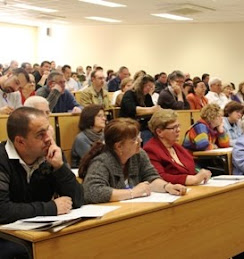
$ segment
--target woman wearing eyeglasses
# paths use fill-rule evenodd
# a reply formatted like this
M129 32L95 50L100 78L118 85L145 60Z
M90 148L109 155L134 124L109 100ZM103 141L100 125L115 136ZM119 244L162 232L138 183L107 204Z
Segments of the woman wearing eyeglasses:
M144 147L144 149L147 153L149 157L151 162L160 175L164 180L173 184L196 185L202 182L207 182L211 176L211 172L205 169L197 170L193 159L189 152L180 145L176 143L179 139L180 127L178 120L177 121L178 115L174 110L161 109L155 113L152 117L149 122L149 127L152 132L154 136Z
M116 201L136 198L150 195L151 191L158 192L168 192L175 195L182 195L186 193L186 188L180 184L174 185L163 180L160 177L150 162L148 157L144 151L140 149L141 139L139 133L139 123L129 118L119 118L109 122L104 131L105 144L97 143L83 160L79 169L79 174L84 180L83 184L86 203L100 203L112 201Z

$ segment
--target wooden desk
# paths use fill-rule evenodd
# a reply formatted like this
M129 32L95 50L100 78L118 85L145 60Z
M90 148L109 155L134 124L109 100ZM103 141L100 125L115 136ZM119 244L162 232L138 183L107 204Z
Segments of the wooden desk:
M113 106L109 109L104 110L109 113L110 115L111 113L111 119L114 119L119 117L120 109L122 108L119 107L115 107Z
M172 259L183 258L211 258L220 259L227 258L244 251L244 182L230 186L221 188L200 186L192 187L186 196L181 198L173 204L159 203L145 203L141 204L135 203L122 204L118 203L110 203L113 205L121 205L119 209L106 215L100 219L94 219L85 221L69 227L57 233L26 231L5 231L0 233L4 233L29 241L32 245L33 253L35 259L43 258L47 259L60 258L58 259L77 258L166 258Z
M7 131L6 124L7 126L8 115L0 115L0 142L2 141L6 141L8 137L7 136Z
M81 99L82 91L75 91L73 92L76 102L77 100L77 103L81 105Z
M203 151L199 151L193 152L193 156L196 157L202 157L209 158L215 157L217 156L224 157L224 158L226 162L226 167L225 171L229 174L232 174L233 169L232 162L232 147L228 147L230 148L222 148L211 150Z
M199 110L191 110L191 113L192 123L194 123L200 119L200 115L201 111Z
M57 132L58 137L59 135L59 142L60 146L63 151L68 162L69 163L71 164L71 151L74 140L76 136L79 132L78 123L79 125L80 114L62 113L57 113L55 114L54 114L56 118L58 127Z
M190 128L191 124L191 111L187 110L178 110L176 111L178 114L178 120L181 126L180 131L179 144L182 144L183 142L186 131Z

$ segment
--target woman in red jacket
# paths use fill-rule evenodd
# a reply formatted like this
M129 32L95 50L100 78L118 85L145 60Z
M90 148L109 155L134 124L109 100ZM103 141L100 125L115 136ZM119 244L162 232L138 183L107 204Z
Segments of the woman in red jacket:
M202 169L197 172L198 170L195 169L195 164L191 154L185 149L180 145L176 143L179 139L180 127L179 123L177 119L178 115L175 111L171 110L161 109L153 114L149 122L149 129L153 132L154 136L144 147L144 149L147 153L149 157L151 162L154 166L160 175L163 179L174 184L178 183L186 185L196 185L202 182L207 182L211 176L211 172L208 170Z

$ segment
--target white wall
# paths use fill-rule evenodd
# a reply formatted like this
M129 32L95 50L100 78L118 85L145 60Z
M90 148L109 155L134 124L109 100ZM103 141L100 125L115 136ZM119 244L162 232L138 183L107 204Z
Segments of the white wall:
M153 75L159 72L164 71L168 73L175 69L179 69L185 72L190 72L192 77L207 72L212 75L221 77L225 81L232 81L236 84L244 80L244 53L243 49L244 43L244 23L223 23L221 24L172 24L145 26L106 25L102 26L51 26L51 36L46 36L46 27L39 28L35 38L35 28L20 26L16 27L20 32L13 40L7 37L0 41L1 53L0 64L4 53L4 58L8 57L8 60L14 59L29 60L32 62L40 62L44 60L55 60L58 65L70 64L74 68L79 65L83 66L97 64L103 66L105 70L112 68L116 70L122 65L128 66L132 74L138 70L143 69ZM2 52L4 43L5 48L9 48L10 52ZM0 23L0 35L2 35L3 29ZM14 48L21 49L17 52L13 52ZM27 52L20 48L20 43ZM27 58L22 58L24 54ZM9 53L15 53L15 56Z
M221 77L225 81L231 81L238 83L244 79L244 75L243 71L244 65L244 23L230 23L228 24L168 24L155 26L127 26L119 25L93 26L53 27L51 37L47 37L40 31L38 54L40 58L44 58L43 53L47 54L46 57L51 56L51 59L56 59L58 64L68 63L74 67L81 65L85 66L88 65L98 64L102 66L106 69L112 68L116 70L122 65L128 66L132 73L142 68L152 75L162 71L170 72L175 69L179 69L185 72L190 72L192 77L207 72L212 75ZM51 43L48 49L45 43L47 40Z
M0 23L0 63L4 64L8 63L12 60L17 60L19 63L28 61L32 63L38 58L36 57L37 51L37 27L9 24L4 23Z

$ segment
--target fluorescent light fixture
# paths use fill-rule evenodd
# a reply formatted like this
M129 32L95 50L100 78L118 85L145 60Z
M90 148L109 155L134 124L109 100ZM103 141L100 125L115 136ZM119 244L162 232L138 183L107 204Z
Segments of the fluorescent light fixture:
M93 16L89 16L84 18L97 21L104 22L121 22L123 21L108 18L102 17Z
M100 5L108 7L126 7L126 5L115 3L107 1L99 0L78 0L82 2L89 3L99 5Z
M113 19L109 18L99 17L93 16L89 16L91 17L86 17L84 18L89 19L99 21L113 23L118 23L123 21L120 20Z
M17 7L30 10L45 12L50 13L57 12L57 10L53 9L39 7L25 4L18 3L18 4L13 5L16 7Z
M194 19L182 16L175 15L166 13L162 13L160 14L151 14L151 15L159 17L169 19L176 20L189 21Z

